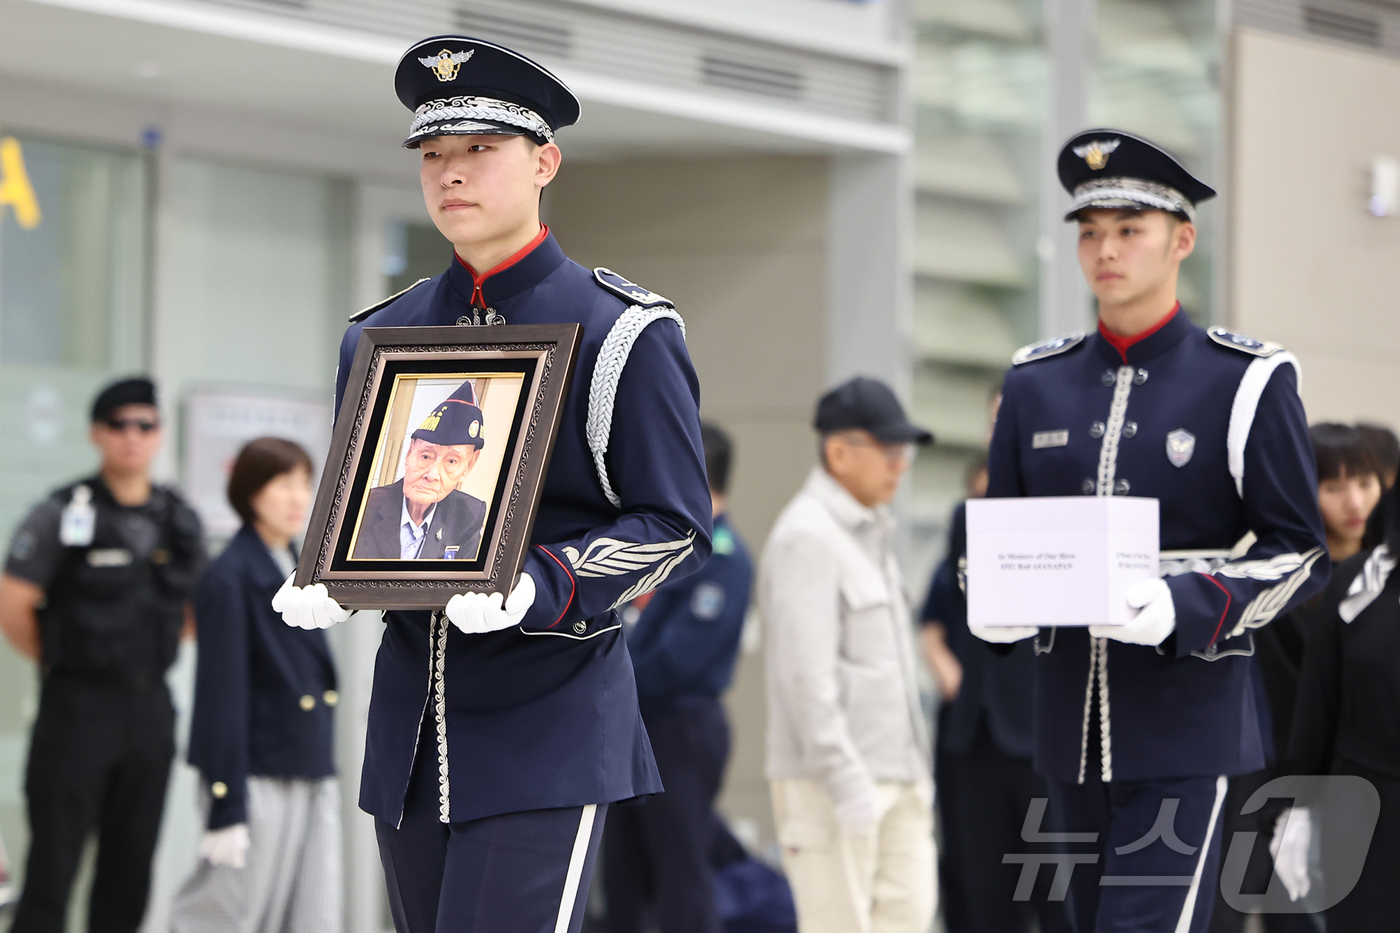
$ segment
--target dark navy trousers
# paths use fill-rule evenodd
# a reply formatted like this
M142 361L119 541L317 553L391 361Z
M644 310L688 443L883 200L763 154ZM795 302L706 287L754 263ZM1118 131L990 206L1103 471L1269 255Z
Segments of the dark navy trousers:
M1218 882L1227 782L1226 777L1193 777L1143 781L1112 781L1106 784L1092 774L1081 784L1049 781L1051 829L1083 836L1079 841L1063 843L1064 850L1075 858L1066 907L1075 933L1204 933L1208 928Z
M608 804L520 812L455 823L440 823L436 756L419 748L399 828L376 819L377 836L387 884L390 909L397 933L580 933L587 899Z
M715 698L690 698L665 714L642 712L666 792L646 799L641 805L616 807L610 811L603 857L609 933L640 933L655 928L662 933L717 933L721 930L710 858L717 830L713 807L730 749L730 729L721 701Z

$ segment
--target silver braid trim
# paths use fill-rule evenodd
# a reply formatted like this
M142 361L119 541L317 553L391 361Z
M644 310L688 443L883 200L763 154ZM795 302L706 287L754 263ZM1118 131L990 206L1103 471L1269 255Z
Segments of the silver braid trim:
M1080 185L1074 190L1071 213L1104 201L1129 201L1170 212L1183 214L1190 220L1194 221L1195 211L1191 202L1180 192L1172 187L1140 179L1125 177L1110 177L1091 180Z
M485 120L517 127L539 136L549 142L554 142L554 133L542 116L531 109L505 101L485 97L459 96L428 101L417 108L409 133L410 140L428 127L453 121L476 121ZM458 131L468 131L469 127Z
M1095 677L1097 668L1098 646L1098 639L1090 638L1090 655L1081 731L1082 735L1081 748L1081 757L1077 783L1083 784L1086 778L1087 766L1088 734L1094 693Z
M1101 448L1096 489L1096 496L1112 496L1116 474L1116 459L1120 440L1125 421L1129 395L1131 390L1134 369L1127 365L1118 367L1112 401Z
M669 307L644 308L634 304L622 313L609 332L600 349L592 375L586 424L586 437L604 495L614 507L621 508L621 499L611 485L606 469L605 458L609 445L615 401L620 378L634 344L644 329L656 320L667 318L676 321L685 337L685 324L679 313Z
M445 655L449 626L441 612L434 611L430 620L430 635L433 660L433 701L436 729L439 776L439 820L443 823L451 823L449 764L445 714Z
M1109 686L1107 669L1109 652L1108 638L1097 638L1099 657L1098 672L1101 755L1101 779L1106 784L1112 781L1112 772L1111 725L1109 699Z

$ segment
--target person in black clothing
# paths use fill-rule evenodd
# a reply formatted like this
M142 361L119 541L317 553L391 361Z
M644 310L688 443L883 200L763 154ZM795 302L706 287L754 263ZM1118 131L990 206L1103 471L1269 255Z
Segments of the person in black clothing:
M1031 770L1033 649L1029 641L1017 642L1007 654L999 654L967 630L967 604L958 577L966 552L965 502L956 507L951 520L948 555L934 574L923 610L921 640L944 702L939 711L935 765L936 798L944 842L938 867L947 933L1013 933L1030 930L1034 920L1042 933L1069 933L1063 902L1048 901L1043 882L1030 901L1017 901L1014 896L1021 866L1002 862L1003 855L1034 850L1020 836L1032 799L1047 797L1043 780ZM970 474L969 491L976 497L986 490L984 460Z
M30 842L23 889L11 933L59 933L64 927L73 882L86 839L95 831L98 845L87 927L94 933L129 933L138 929L145 911L174 743L174 711L164 678L189 617L188 601L205 558L198 515L171 489L151 483L149 468L163 438L153 383L139 377L109 385L92 404L90 438L103 457L99 473L58 490L33 508L14 535L0 583L0 626L16 650L40 664L41 685L26 774Z
M647 799L644 805L617 807L609 812L602 858L609 933L641 933L654 925L663 933L719 933L721 926L713 875L713 850L729 836L713 809L730 751L730 728L721 698L733 678L754 573L748 550L728 521L725 508L733 446L728 435L713 424L704 423L700 430L714 515L711 557L699 572L633 601L623 612L627 644L635 671L640 707L666 792Z
M1276 803L1246 815L1240 809L1254 791L1286 770L1280 763L1287 751L1293 726L1304 647L1310 633L1325 623L1328 612L1336 612L1320 594L1254 632L1258 682L1264 696L1274 754L1264 770L1232 779L1225 805L1227 839L1237 832L1258 832L1256 845L1244 881L1244 893L1264 891L1273 868L1262 843L1271 837L1281 804ZM1311 425L1309 433L1317 464L1319 504L1332 563L1339 564L1360 551L1368 520L1381 496L1383 477L1372 448L1358 429L1334 422ZM1317 929L1310 916L1297 914L1263 914L1263 924L1267 933L1311 933ZM1239 933L1246 916L1230 907L1219 890L1209 933Z
M1388 489L1394 485L1397 473L1400 468L1400 439L1393 430L1383 425L1373 423L1359 422L1356 427L1375 458L1380 469L1384 486Z
M1377 510L1383 532L1383 542L1350 558L1336 569L1319 617L1305 647L1287 763L1288 773L1354 775L1366 780L1379 792L1380 812L1360 876L1350 893L1326 912L1328 929L1345 933L1368 933L1393 930L1400 911L1400 756L1400 575L1393 572L1400 547L1400 503L1393 488L1385 494ZM1346 860L1344 847L1355 842L1354 827L1344 826L1345 808L1335 800L1299 800L1290 821L1301 808L1321 805L1321 864L1324 886L1345 883L1328 870ZM1308 843L1306 830L1291 840L1291 862L1302 862ZM1290 854L1280 851L1280 864L1290 859Z
M203 776L207 828L200 846L202 859L177 896L172 913L171 933L234 929L256 933L338 933L341 927L340 801L333 760L333 709L338 702L336 673L324 630L290 628L271 607L272 597L296 563L292 539L303 532L311 500L311 461L303 449L291 441L267 436L247 443L236 458L228 485L228 499L245 524L199 582L195 597L199 650L188 758Z

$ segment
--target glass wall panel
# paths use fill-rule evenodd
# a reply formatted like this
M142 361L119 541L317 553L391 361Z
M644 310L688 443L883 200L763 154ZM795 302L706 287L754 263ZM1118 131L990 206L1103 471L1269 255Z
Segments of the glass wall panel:
M16 526L31 506L51 489L96 468L96 457L87 440L87 413L93 394L114 376L140 370L143 366L146 203L144 162L138 155L0 134L7 152L4 183L17 184L15 166L21 164L39 211L21 218L13 204L0 205L0 439L0 531L6 548ZM27 848L27 829L23 814L22 775L35 700L33 667L8 649L0 649L0 834L18 871Z
M1098 0L1096 17L1098 60L1090 86L1089 112L1092 124L1119 128L1145 136L1176 154L1193 174L1219 190L1223 184L1220 136L1222 102L1219 83L1221 49L1216 0ZM1183 265L1178 291L1183 306L1199 324L1224 319L1223 310L1215 307L1216 246L1221 228L1221 200L1208 202L1198 213L1199 242L1193 255Z
M1037 258L1040 138L1047 104L1046 63L1040 0L918 0L918 47L913 79L916 110L915 320L918 356L914 390L915 413L939 437L936 447L919 455L913 476L916 541L923 558L919 571L941 551L950 507L964 496L964 473L985 449L989 429L988 403L1015 349L1036 337L1039 267Z

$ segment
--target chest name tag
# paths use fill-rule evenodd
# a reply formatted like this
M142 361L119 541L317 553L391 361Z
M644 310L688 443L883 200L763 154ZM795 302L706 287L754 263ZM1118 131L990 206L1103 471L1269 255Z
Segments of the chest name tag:
M1032 444L1033 449L1053 448L1067 446L1070 433L1066 430L1048 431L1037 432L1033 435Z
M108 549L94 549L89 551L87 555L87 562L89 566L101 568L126 567L132 563L133 555L129 550L121 548L112 548Z

